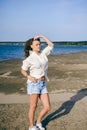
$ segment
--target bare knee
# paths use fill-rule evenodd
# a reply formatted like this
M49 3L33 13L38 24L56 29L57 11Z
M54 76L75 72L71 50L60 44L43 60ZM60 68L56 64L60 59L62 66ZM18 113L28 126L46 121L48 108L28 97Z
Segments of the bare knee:
M49 105L45 107L45 108L48 113L51 109L51 106Z
M38 104L31 104L30 106L30 110L34 111L36 109L37 105Z

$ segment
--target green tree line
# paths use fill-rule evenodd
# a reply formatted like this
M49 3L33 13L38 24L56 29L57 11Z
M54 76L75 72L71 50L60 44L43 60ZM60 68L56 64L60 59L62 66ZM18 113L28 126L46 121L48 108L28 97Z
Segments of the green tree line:
M77 46L87 45L87 41L75 41L77 42L73 41L53 41L54 45L69 45L67 46L72 45L79 45ZM0 45L24 45L25 42L0 42ZM44 42L42 42L42 45L46 45L46 43Z

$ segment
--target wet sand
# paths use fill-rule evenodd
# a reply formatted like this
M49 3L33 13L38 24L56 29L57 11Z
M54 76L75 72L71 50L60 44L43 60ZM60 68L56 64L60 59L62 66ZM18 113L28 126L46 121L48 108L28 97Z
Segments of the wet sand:
M67 54L61 55L49 56L49 63L48 76L51 82L47 82L47 86L50 96L51 102L51 106L52 108L50 112L43 122L43 125L46 126L47 130L78 130L76 129L82 130L86 130L87 126L87 74L87 52L78 52L80 53ZM28 120L29 99L29 98L26 93L26 78L23 77L20 72L22 63L22 59L15 59L11 60L8 60L0 62L0 123L0 130L28 130L29 125ZM42 107L40 103L41 102L39 102L37 110L35 117L37 117L37 116L40 111Z

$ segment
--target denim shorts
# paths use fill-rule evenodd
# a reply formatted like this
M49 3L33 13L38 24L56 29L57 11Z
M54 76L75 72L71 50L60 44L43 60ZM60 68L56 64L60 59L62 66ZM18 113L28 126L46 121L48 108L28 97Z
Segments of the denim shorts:
M39 81L39 79L36 83L30 82L27 84L27 93L30 94L41 94L48 93L46 85L46 82L42 81Z

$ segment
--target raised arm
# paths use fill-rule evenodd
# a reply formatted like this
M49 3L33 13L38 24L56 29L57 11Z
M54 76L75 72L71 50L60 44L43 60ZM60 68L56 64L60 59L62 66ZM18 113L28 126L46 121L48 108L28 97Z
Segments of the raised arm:
M42 35L37 35L39 36L35 36L34 39L41 38L45 40L45 42L49 45L47 46L53 47L54 45L48 38Z

